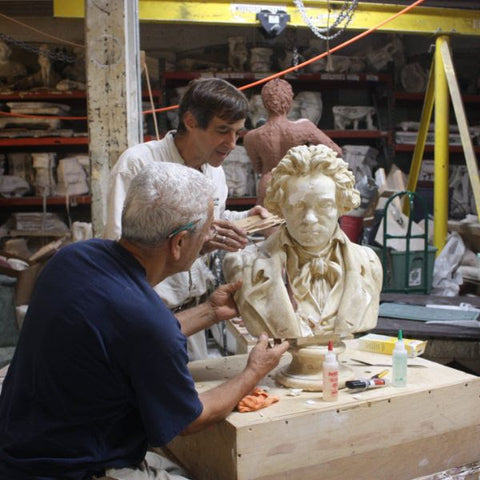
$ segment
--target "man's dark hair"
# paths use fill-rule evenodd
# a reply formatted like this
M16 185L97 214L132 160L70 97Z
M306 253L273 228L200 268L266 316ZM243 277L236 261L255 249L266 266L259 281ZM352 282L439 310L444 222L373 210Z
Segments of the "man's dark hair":
M188 111L192 113L201 129L206 129L213 118L216 116L230 123L232 123L246 118L248 113L248 101L244 94L230 83L220 78L206 78L193 80L189 85L187 90L181 100L179 107L179 118L178 133L185 133L186 129L183 120L184 114Z

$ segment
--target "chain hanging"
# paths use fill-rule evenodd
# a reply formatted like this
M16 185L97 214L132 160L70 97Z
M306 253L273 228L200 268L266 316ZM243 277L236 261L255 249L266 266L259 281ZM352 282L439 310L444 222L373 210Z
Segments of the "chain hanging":
M56 60L67 63L75 63L76 59L74 56L68 55L62 52L46 51L38 47L35 47L29 44L15 39L5 34L0 33L0 39L4 40L6 43L14 45L23 49L34 53L40 55L46 56L52 60Z
M302 0L293 0L299 10L302 18L316 36L324 40L332 40L344 32L351 20L359 0L353 0L351 1L345 0L337 17L331 26L327 26L326 28L319 28L313 24L312 20L308 16ZM330 32L337 27L341 29L332 34ZM341 27L338 26L345 21L345 24Z

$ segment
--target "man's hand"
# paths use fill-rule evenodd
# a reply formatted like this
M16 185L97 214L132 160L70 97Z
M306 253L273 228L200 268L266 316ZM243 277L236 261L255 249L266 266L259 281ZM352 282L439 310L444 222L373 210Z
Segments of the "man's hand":
M214 291L206 301L211 307L214 312L216 319L216 323L227 320L239 315L233 296L233 294L242 286L242 281L238 280L237 282L221 285Z
M201 254L206 254L218 249L230 252L234 252L245 248L248 243L247 231L233 222L226 220L214 220L209 238L207 238L202 247ZM247 216L259 215L261 218L265 219L271 216L271 213L261 205L257 205L249 210Z
M262 378L278 365L281 357L289 348L289 342L285 340L279 344L275 344L272 348L269 344L268 334L264 333L260 335L257 343L250 353L247 363L247 369L251 369L256 373L257 377Z
M212 227L212 232L209 238L205 241L201 251L202 254L208 253L215 250L220 249L231 252L237 251L244 248L248 243L247 232L242 228L227 220L214 220Z
M245 369L239 374L231 378L224 383L210 390L204 391L199 394L200 399L204 407L202 413L181 434L189 434L197 432L209 425L213 424L226 417L235 407L241 399L250 394L257 384L274 368L279 364L282 355L286 352L289 347L289 343L285 341L272 347L268 344L268 335L262 334L259 338L257 345L253 348L249 355Z
M272 215L267 209L260 205L257 205L253 207L248 211L248 216L251 216L258 215L262 218L265 219L271 216Z

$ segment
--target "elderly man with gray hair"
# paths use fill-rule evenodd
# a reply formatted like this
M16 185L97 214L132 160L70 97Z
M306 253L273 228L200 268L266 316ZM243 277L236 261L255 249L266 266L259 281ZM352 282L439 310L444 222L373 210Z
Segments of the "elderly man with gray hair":
M240 283L223 285L210 296L196 322L185 325L174 316L152 288L169 275L189 269L208 237L213 220L212 183L195 169L170 163L156 163L148 166L135 177L128 192L122 216L122 238L118 241L94 239L65 246L50 260L39 277L22 329L16 351L5 380L0 398L0 478L19 479L35 478L80 480L105 477L116 479L187 479L185 472L165 458L146 449L164 446L177 435L194 433L224 418L278 362L288 347L288 343L269 348L267 336L262 336L251 352L243 372L220 386L199 394L187 367L188 358L185 335L238 314L231 296Z

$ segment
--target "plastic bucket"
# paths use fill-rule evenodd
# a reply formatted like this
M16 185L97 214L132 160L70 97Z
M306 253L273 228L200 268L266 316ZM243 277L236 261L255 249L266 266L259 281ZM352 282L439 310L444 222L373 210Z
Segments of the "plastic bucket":
M363 226L363 217L359 217L344 215L339 218L340 226L350 240L355 243L359 243L362 234Z

